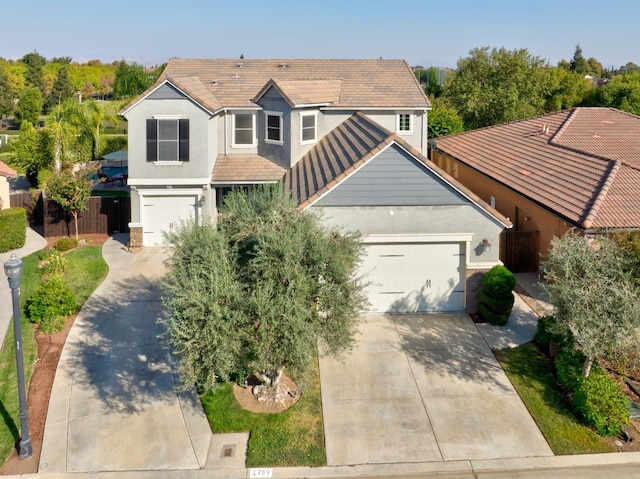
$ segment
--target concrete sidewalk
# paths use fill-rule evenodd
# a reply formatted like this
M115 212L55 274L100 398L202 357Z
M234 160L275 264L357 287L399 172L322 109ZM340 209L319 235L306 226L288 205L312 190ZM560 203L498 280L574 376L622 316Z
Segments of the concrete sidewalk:
M3 344L9 324L13 315L12 308L12 303L11 292L6 275L4 273L4 263L10 258L12 254L16 254L19 258L23 258L28 255L34 252L45 248L47 243L45 239L38 233L31 228L27 228L26 233L26 240L25 245L21 248L0 254L0 346Z
M50 400L39 468L39 472L143 471L174 469L179 470L201 469L206 465L212 433L196 394L177 394L175 388L177 380L171 355L159 342L163 329L158 320L163 314L159 284L164 272L164 252L159 249L148 249L139 254L128 253L123 247L128 235L106 241L103 247L103 255L109 266L108 276L83 307L70 331L58 367Z

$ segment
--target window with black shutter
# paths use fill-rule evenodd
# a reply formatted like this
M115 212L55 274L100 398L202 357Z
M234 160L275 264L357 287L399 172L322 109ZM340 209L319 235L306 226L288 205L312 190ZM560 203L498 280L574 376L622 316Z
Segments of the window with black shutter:
M189 161L189 119L147 119L147 161L177 162L178 161Z

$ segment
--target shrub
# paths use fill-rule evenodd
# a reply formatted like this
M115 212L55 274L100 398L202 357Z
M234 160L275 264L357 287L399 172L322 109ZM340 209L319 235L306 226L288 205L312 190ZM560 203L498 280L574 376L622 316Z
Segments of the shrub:
M575 390L582 375L582 369L585 359L584 353L574 348L564 348L556 357L554 363L555 365L557 378L561 385L566 389L572 392Z
M122 150L127 150L128 146L128 137L125 135L103 135L103 146L101 150L101 155L107 154L115 151Z
M574 392L574 404L576 411L582 415L586 423L593 426L599 434L607 436L618 435L629 422L629 416L626 397L618 384L603 370L599 368L593 368L588 377L580 377L577 388Z
M43 252L41 261L39 266L42 271L44 277L48 277L52 275L61 275L65 272L66 268L66 262L65 258L61 255L59 251L54 249Z
M492 324L497 325L503 325L507 323L514 303L514 297L512 292L516 282L514 275L505 267L500 265L496 265L487 272L482 281L482 288L479 294L478 310L481 316Z
M71 289L60 275L53 275L38 288L27 302L27 310L30 321L38 325L39 329L48 334L59 331L63 328L66 317L75 312L76 308L75 296Z
M26 212L25 208L9 208L0 211L0 253L6 252L14 249L21 248L26 243L26 229L27 227Z
M63 252L71 250L78 246L78 241L74 238L68 237L59 239L54 245L54 247L58 252Z
M538 319L537 330L533 339L536 345L543 351L548 351L551 340L561 346L569 346L573 347L573 339L570 337L566 337L550 331L553 327L555 325L556 319L552 314L547 316L543 316Z

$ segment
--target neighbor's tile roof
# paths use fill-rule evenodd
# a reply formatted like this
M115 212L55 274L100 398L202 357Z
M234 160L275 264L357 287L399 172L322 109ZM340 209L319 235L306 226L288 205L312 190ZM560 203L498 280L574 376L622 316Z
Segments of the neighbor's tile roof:
M0 162L0 176L9 177L15 177L17 174L17 172L5 163L1 161Z
M472 131L439 139L437 148L557 214L582 229L640 227L640 117L609 108L575 108L566 111Z
M486 210L507 227L511 227L511 222L448 174L429 161L418 151L397 135L390 132L361 113L355 113L327 135L284 175L283 182L285 187L302 208L309 206L374 157L390 144L395 143L408 152L425 167L447 182L477 205Z
M256 107L254 101L269 81L275 82L294 104L317 103L329 102L330 106L350 108L396 108L401 109L430 108L430 104L409 65L403 60L245 59L188 59L176 58L170 60L156 84L124 108L124 113L167 79L212 111L222 108L235 108Z
M258 155L219 155L216 160L212 175L212 183L240 184L254 182L276 182L281 180L286 170L268 159Z

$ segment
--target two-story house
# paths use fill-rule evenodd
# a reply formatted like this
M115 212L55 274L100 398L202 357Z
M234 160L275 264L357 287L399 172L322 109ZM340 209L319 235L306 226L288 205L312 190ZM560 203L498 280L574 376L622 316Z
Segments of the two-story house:
M121 111L129 123L129 183L131 191L130 247L162 245L162 233L175 227L180 218L207 216L215 217L227 193L234 188L282 181L303 208L321 209L325 224L360 231L367 248L361 272L367 276L372 310L402 312L474 309L478 273L497 263L499 233L511 223L427 160L427 116L430 104L407 62L399 60L362 60L172 59L155 85Z

